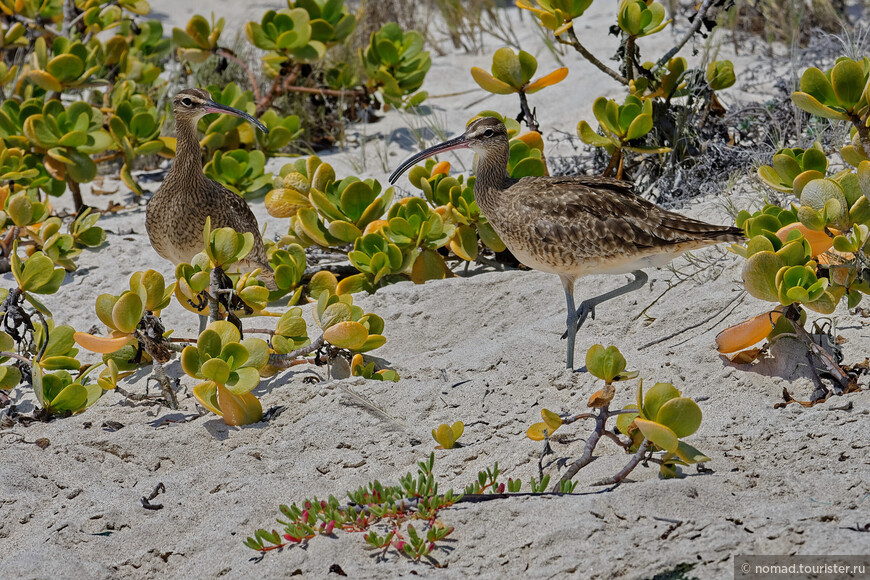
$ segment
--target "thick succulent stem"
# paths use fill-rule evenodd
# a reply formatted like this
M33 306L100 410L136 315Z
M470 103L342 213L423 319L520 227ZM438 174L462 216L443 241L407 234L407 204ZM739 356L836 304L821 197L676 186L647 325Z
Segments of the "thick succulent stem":
M527 125L531 131L539 132L539 126L535 117L534 113L530 108L528 104L526 95L524 91L521 90L518 92L520 100L522 115Z
M582 468L591 463L594 458L593 454L596 446L603 434L606 428L606 422L609 416L608 404L599 409L598 414L595 416L596 422L595 428L588 438L582 456L572 464L559 481L551 489L552 492L558 492L562 482L570 481Z
M614 151L606 167L602 173L602 177L609 177L614 169L618 168L621 165L622 153L621 147L614 150Z
M217 266L211 270L210 279L210 284L208 300L209 304L209 322L212 322L223 319L220 316L220 306L218 297L221 286L221 280L223 272L221 268Z
M283 93L288 91L297 78L301 71L301 65L295 64L288 74L284 75L280 74L276 77L268 93L261 99L257 102L255 116L263 114L271 105L275 98Z
M866 156L870 156L870 128L867 127L865 120L858 116L859 115L851 114L850 120L857 130L859 136L860 142Z
M840 394L850 386L850 378L839 365L832 355L814 341L804 328L800 321L800 310L793 304L786 308L785 313L786 318L791 324L794 329L796 337L806 346L825 367L828 372L835 380L834 386L836 394Z
M618 82L624 85L628 85L628 79L606 65L597 58L582 45L574 32L573 28L569 28L566 32L570 40L564 40L560 35L556 37L557 41L563 44L571 46L585 58L600 70Z
M75 212L78 213L82 210L84 205L82 197L79 183L67 177L67 184L72 193L74 202Z
M167 401L169 407L173 410L178 409L178 404L176 396L171 384L171 382L165 372L161 363L155 359L153 359L153 369L154 375L160 384L164 397Z
M610 477L601 480L592 485L610 485L620 483L624 478L628 476L643 458L649 447L650 443L647 438L640 446L635 454L631 458L627 464L616 474Z
M309 354L323 346L324 342L322 334L309 345L285 354L272 354L270 355L268 364L277 368L289 368L295 358Z

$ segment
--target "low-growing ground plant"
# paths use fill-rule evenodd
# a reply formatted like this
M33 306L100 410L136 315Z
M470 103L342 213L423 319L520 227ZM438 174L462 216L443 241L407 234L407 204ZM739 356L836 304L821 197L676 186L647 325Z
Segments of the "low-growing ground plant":
M802 75L800 89L791 96L795 104L810 114L851 124L848 141L839 148L839 160L833 162L819 143L809 148L783 148L773 156L772 165L761 165L756 175L764 185L778 192L793 195L796 200L787 208L769 204L757 212L741 211L736 222L746 233L749 242L731 249L746 260L743 270L744 287L755 298L775 304L771 310L721 332L716 339L720 352L729 353L734 362L749 364L767 350L753 346L765 339L770 343L785 337L797 338L807 347L816 386L809 403L825 400L828 396L857 390L857 370L845 370L831 335L821 344L811 334L805 328L808 309L824 315L831 315L842 301L850 308L856 308L870 291L865 272L868 261L865 250L870 233L870 140L867 125L870 115L867 88L870 60L857 61L843 57L827 72L810 66ZM822 381L822 377L829 379L830 388Z
M680 466L705 462L711 459L682 440L697 431L701 424L702 413L697 404L668 383L657 383L644 393L642 378L637 382L636 403L627 405L617 411L609 408L617 393L615 383L637 378L638 372L625 372L626 361L617 348L594 345L586 353L586 366L590 374L604 381L604 386L590 397L588 406L593 412L558 414L546 409L541 411L543 421L532 425L527 432L529 439L546 442L541 459L552 452L551 437L560 427L585 419L592 419L596 422L592 433L588 435L581 457L572 461L553 491L570 482L577 473L595 459L594 451L602 437L607 437L632 456L624 467L614 475L598 481L595 485L612 485L620 483L640 464L654 463L659 465L662 477L680 477ZM616 427L624 439L609 430L607 423L611 417L616 417ZM543 464L541 464L541 479L544 480Z

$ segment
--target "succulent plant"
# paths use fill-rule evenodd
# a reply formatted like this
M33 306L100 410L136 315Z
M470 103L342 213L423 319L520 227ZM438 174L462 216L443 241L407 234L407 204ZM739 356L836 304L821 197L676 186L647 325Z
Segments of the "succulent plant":
M411 280L419 284L428 280L445 278L451 274L437 249L447 244L453 236L456 228L453 224L448 223L436 212L429 208L425 201L419 198L405 198L392 205L387 217L387 225L384 229L385 236L403 251L403 269L410 274Z
M653 128L653 110L652 101L648 99L642 100L634 95L628 95L623 105L619 105L616 101L600 97L593 103L593 112L604 135L595 132L585 120L580 122L577 129L579 137L586 143L594 146L603 148L612 154L623 149L638 153L664 153L671 149L662 147L650 147L637 144L628 145L633 141L641 138L648 134Z
M684 57L674 57L668 61L661 71L654 75L652 73L656 63L646 62L641 65L649 73L629 81L629 89L631 94L643 99L649 99L662 97L669 99L685 95L687 62Z
M734 64L729 60L724 60L720 61L714 61L710 62L706 70L706 80L711 89L715 91L726 89L734 85L736 81L736 76L734 72Z
M257 138L259 145L258 149L262 151L268 156L273 156L286 147L303 133L304 129L302 128L300 118L296 115L290 115L286 117L282 117L272 109L269 109L258 118L268 128L268 133L257 132Z
M329 164L323 162L316 156L311 156L306 159L300 159L293 163L287 163L281 169L275 181L273 190L266 196L265 201L266 208L273 217L284 218L290 218L295 217L299 209L313 207L308 197L312 187L323 191L329 183L335 180L335 172ZM300 244L304 246L311 244Z
M83 332L75 332L74 339L78 344L89 351L105 354L114 353L134 342L136 331L145 312L159 312L169 304L176 285L166 286L164 277L157 270L137 271L130 278L130 289L120 295L102 294L96 299L95 308L97 316L108 328L111 334L102 337Z
M664 22L665 10L663 5L653 0L622 0L619 7L617 19L619 27L631 38L638 38L651 35L664 29L670 21Z
M49 310L32 294L53 294L58 290L64 279L66 273L63 268L54 268L54 262L43 252L37 251L32 254L22 263L17 252L17 239L13 245L11 260L11 270L18 285L17 289L28 302L43 314L51 316Z
M211 230L210 218L207 218L203 233L203 239L207 241L205 245L205 253L209 260L211 267L220 267L224 269L246 257L253 247L253 234L249 232L240 233L229 227Z
M453 177L448 175L451 165L447 162L437 163L430 159L424 166L416 166L410 171L409 180L416 187L422 190L425 198L446 220L456 224L456 230L449 243L451 251L461 258L470 261L476 259L478 251L478 238L489 248L497 253L505 250L505 246L479 209L473 195L474 177L465 182L463 176Z
M209 410L221 416L227 425L245 425L258 422L262 416L262 404L250 391L260 382L259 369L268 364L269 346L265 341L255 338L242 339L238 329L232 323L219 320L212 323L199 335L196 346L188 346L182 351L181 360L182 367L188 375L203 381L194 387L194 395L201 404Z
M568 75L568 68L562 67L552 72L531 82L531 78L535 74L538 64L533 55L521 50L517 53L507 47L497 49L493 57L492 74L477 67L471 69L472 76L480 87L494 94L503 94L522 93L531 94L544 88L561 82Z
M366 364L362 354L355 354L351 362L352 376L360 376L369 380L375 380L397 382L400 378L397 372L391 369L376 369L374 361Z
M103 390L98 383L87 383L87 374L97 366L93 364L88 370L81 374L74 380L70 373L65 370L61 370L51 373L44 373L39 363L33 363L31 372L33 388L40 405L50 414L79 413L95 403L101 397Z
M440 447L444 449L451 449L456 446L457 440L460 438L464 431L464 424L460 420L451 425L443 424L432 430L433 439L438 442Z
M169 52L171 47L170 39L164 37L162 25L158 20L139 21L134 27L132 22L126 19L121 21L116 34L106 42L106 66L117 66L117 79L122 82L134 82L144 87L152 85L158 80L163 68L162 61Z
M75 6L81 13L82 22L91 34L95 34L118 25L124 15L122 9L134 14L142 16L150 13L150 4L145 0L75 0Z
M318 245L325 247L335 246L354 242L368 225L382 216L391 203L394 192L392 186L382 193L380 183L376 180L362 181L353 175L336 182L335 171L328 165L314 155L306 160L299 160L294 164L288 164L281 170L283 187L277 187L268 194L265 201L270 214L276 217L291 217L291 228L289 236L281 244L297 243L303 246Z
M133 94L117 106L108 124L110 133L114 142L114 147L122 152L125 162L120 171L121 180L132 190L138 194L142 194L142 189L131 173L132 162L138 157L160 153L168 153L167 145L160 137L161 129L165 120L165 115L159 115L156 108L150 98L141 94Z
M52 177L60 181L70 180L79 183L87 182L93 180L97 173L97 168L90 155L101 152L111 146L111 136L103 128L102 114L85 102L75 102L66 107L58 100L50 100L45 102L41 112L26 117L23 124L24 133L34 146L46 149L45 165Z
M81 253L81 249L76 245L74 237L70 234L61 232L60 229L62 225L60 218L52 217L42 222L37 233L33 233L29 236L36 241L43 252L56 264L69 271L74 271L76 266L73 260Z
M348 294L363 291L372 292L383 284L395 281L395 277L403 273L404 256L400 248L382 235L377 233L370 233L359 237L355 242L353 250L347 254L352 265L361 273L344 278L338 283L337 290L338 294Z
M215 22L213 14L211 24L202 15L196 14L188 22L184 30L176 27L172 32L172 41L178 48L178 55L181 60L197 63L202 63L217 51L219 39L225 25L225 18L220 18Z
M310 344L310 340L308 336L307 325L305 321L302 317L302 309L298 307L294 307L287 310L280 318L275 329L275 333L272 338L272 346L275 352L281 354L285 354L301 348Z
M34 41L29 73L25 74L28 80L46 91L58 93L67 88L77 88L91 81L102 67L102 46L97 40L86 46L81 41L74 41L62 36L56 36L49 51L45 38L41 36Z
M681 396L681 392L669 383L657 383L644 394L642 382L638 385L637 396L637 404L625 408L638 412L618 415L617 427L621 433L630 437L633 443L630 451L634 452L645 438L652 442L653 446L666 452L662 459L661 472L664 477L673 477L677 475L675 466L705 462L711 460L702 453L682 440L696 432L700 426L702 419L702 411L693 400Z
M34 339L36 351L42 353L38 363L44 370L80 370L81 364L76 358L79 351L75 348L74 329L67 325L55 326L53 319L48 319L44 327L41 323L34 325Z
M206 175L219 182L235 193L243 197L248 198L263 196L271 189L272 173L264 173L266 158L265 154L260 150L247 151L243 149L236 149L227 152L215 151L212 159L205 165L204 170Z
M398 108L406 106L412 107L420 104L428 95L424 92L416 92L420 88L431 65L429 52L423 50L423 38L416 30L404 31L395 23L384 24L378 31L373 32L368 46L362 54L362 60L369 80L368 85L371 91L379 91L386 103Z
M791 149L787 148L781 149L774 154L772 165L761 165L757 171L758 177L768 186L778 191L787 192L794 192L799 198L802 187L812 180L825 177L827 173L828 160L824 153L820 144L816 143L812 148L806 150L798 148Z
M799 90L792 94L792 100L800 108L814 115L835 120L851 120L855 116L860 117L867 113L868 99L865 89L870 71L870 60L866 57L859 61L846 57L840 57L832 68L824 72L814 67L809 67L802 75Z
M548 409L542 408L541 413L543 421L530 426L526 433L528 438L534 441L539 441L544 440L553 435L556 430L564 424L563 418Z
M100 213L94 213L90 208L80 213L70 225L70 234L77 245L88 247L99 247L106 241L106 233L104 229L96 225L100 217Z
M534 0L535 5L531 4L531 0L518 0L516 4L519 8L531 11L545 28L552 30L556 37L573 27L573 19L579 18L592 4L592 0Z
M278 289L269 296L270 301L277 299L289 292L293 293L287 305L296 304L301 297L302 289L302 278L307 267L307 257L304 249L299 244L290 244L285 248L278 248L274 246L267 251L269 262L273 268L275 281Z
M359 307L354 305L352 296L348 295L339 296L330 292L322 292L318 298L314 313L315 320L323 331L323 339L334 346L352 351L357 353L361 353L376 349L385 344L386 339L382 334L384 327L384 320L375 314L365 312Z

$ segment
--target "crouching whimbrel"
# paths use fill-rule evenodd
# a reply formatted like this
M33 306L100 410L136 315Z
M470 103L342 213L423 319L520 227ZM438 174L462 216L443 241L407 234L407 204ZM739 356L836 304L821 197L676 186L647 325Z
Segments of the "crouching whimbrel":
M503 241L520 262L537 270L557 274L561 279L567 302L567 368L573 369L575 335L590 314L594 320L596 305L640 288L648 279L642 268L663 266L683 252L722 242L742 240L742 231L735 227L712 225L665 210L633 194L632 184L616 179L587 176L510 178L507 172L510 142L503 122L491 117L484 117L470 122L463 135L432 147L406 160L388 179L393 184L405 170L432 155L459 148L469 148L479 154L473 194L478 206ZM582 302L575 311L573 291L576 278L591 274L618 274L631 272L635 279L624 286Z
M207 91L200 89L184 89L175 96L173 105L176 121L177 143L175 160L164 181L148 203L146 210L146 228L152 245L159 255L175 264L190 262L195 255L203 250L203 231L207 216L211 218L211 228L230 227L240 233L251 232L254 237L254 245L246 260L239 267L250 271L261 267L260 277L270 290L276 290L273 271L268 262L257 220L245 201L238 195L203 174L202 156L196 126L197 120L207 113L225 113L245 119L265 133L268 129L258 120L244 112L214 102Z

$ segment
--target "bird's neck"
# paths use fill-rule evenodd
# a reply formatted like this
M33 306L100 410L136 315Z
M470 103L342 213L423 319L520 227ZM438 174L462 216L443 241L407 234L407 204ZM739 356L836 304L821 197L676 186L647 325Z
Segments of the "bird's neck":
M489 214L498 205L497 201L498 195L515 182L509 175L507 169L509 154L509 149L505 147L501 150L490 151L479 157L476 170L474 193L478 205L485 215Z
M169 173L183 175L188 178L192 178L197 179L203 175L202 155L195 122L185 121L176 121L176 155L172 166Z

